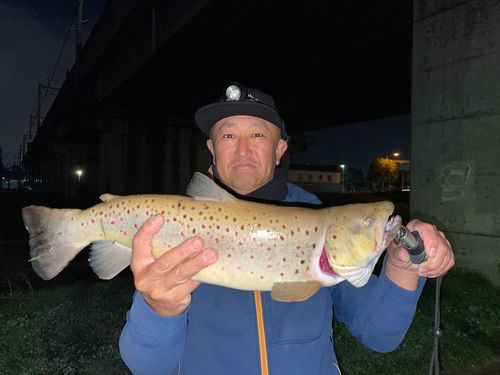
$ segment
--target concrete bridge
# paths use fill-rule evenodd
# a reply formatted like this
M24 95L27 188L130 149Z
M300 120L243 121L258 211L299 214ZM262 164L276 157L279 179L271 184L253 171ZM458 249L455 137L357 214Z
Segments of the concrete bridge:
M289 1L270 2L207 0L110 0L37 134L23 160L31 183L68 196L83 192L96 195L105 191L121 194L164 192L182 192L194 171L207 169L212 159L205 147L205 136L194 126L193 115L197 108L216 99L225 85L235 80L273 95L292 135L311 130L412 113L412 172L411 215L433 223L449 235L457 254L458 264L482 270L500 284L500 220L499 187L500 131L498 126L500 103L500 57L498 39L500 32L500 6L496 0L437 0L329 1Z

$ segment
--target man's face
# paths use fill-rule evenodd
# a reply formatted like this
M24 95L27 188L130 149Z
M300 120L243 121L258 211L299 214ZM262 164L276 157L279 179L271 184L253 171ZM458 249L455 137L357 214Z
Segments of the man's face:
M245 195L263 186L273 178L275 166L279 164L281 157L287 148L287 143L280 138L280 131L278 127L267 121L256 117L248 116L233 116L221 120L212 127L212 137L207 141L207 145L213 156L213 161L217 168L220 180L226 185L241 195Z

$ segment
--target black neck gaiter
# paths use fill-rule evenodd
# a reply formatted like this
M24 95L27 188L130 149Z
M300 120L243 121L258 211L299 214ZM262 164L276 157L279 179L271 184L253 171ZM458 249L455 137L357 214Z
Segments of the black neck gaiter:
M276 167L274 174L273 179L263 186L256 190L246 195L241 195L235 192L231 189L227 187L220 181L215 165L213 165L212 170L217 183L219 185L238 198L247 199L255 201L273 201L282 202L286 197L288 193L288 188L286 180L286 174L284 170Z

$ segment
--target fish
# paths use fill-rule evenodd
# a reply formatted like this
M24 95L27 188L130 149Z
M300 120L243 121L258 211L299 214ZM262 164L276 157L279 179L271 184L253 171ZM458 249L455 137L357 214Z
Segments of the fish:
M246 291L270 291L273 299L284 302L302 301L312 296L321 288L335 285L346 280L356 287L361 287L367 283L378 259L396 235L401 225L401 217L393 215L394 205L388 201L319 208L289 206L256 202L237 198L216 184L210 177L196 171L186 190L187 195L145 195L123 196L103 194L100 198L103 202L87 209L56 209L39 206L22 207L23 221L29 233L31 263L37 274L44 280L51 280L84 248L91 244L89 263L95 273L102 279L112 279L130 264L132 256L132 239L143 223L157 214L164 215L165 223L152 242L152 254L155 259L194 235L201 237L207 247L217 249L218 260L195 275L192 280Z

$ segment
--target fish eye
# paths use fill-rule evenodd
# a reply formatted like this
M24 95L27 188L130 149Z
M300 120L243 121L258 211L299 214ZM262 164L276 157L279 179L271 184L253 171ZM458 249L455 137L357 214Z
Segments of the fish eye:
M373 224L373 218L371 216L368 216L364 217L364 225L368 227L371 227Z

